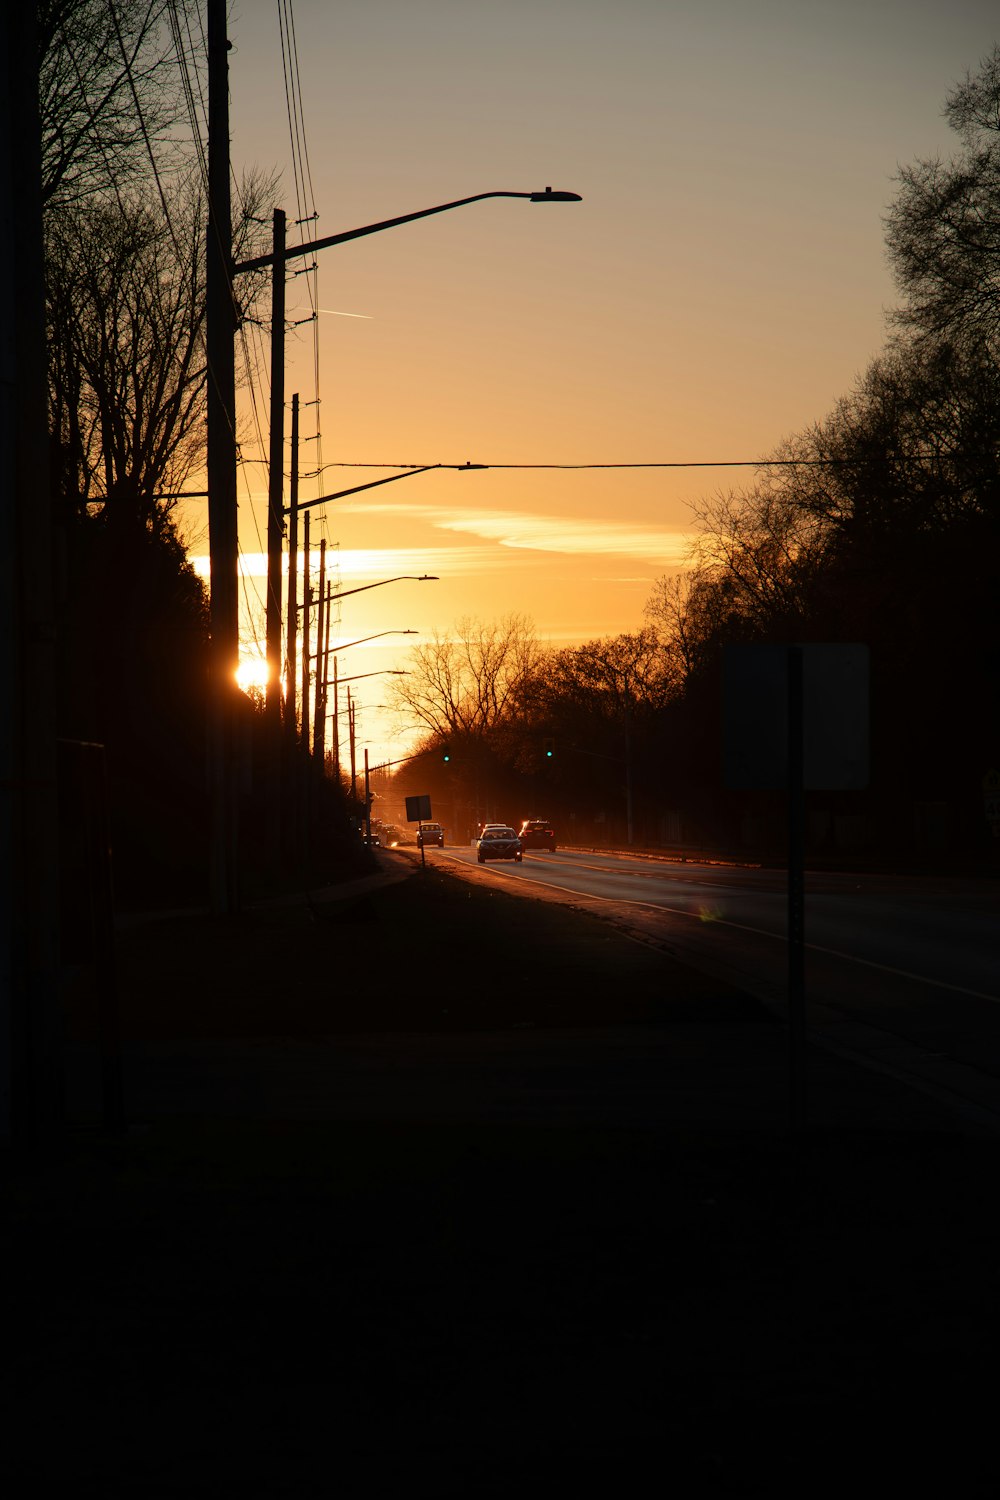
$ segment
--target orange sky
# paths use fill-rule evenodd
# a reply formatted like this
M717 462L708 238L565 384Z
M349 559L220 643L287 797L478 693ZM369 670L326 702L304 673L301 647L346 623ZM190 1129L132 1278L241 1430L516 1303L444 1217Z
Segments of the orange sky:
M662 0L296 0L294 8L251 1L230 17L233 164L281 168L290 245L491 190L569 189L583 196L575 205L489 200L320 252L317 273L288 281L288 320L317 316L287 336L286 393L302 399L302 465L301 500L348 488L407 464L714 464L764 457L782 439L824 416L885 343L885 310L895 302L880 226L900 163L954 149L940 112L947 90L988 53L998 36L995 7L980 0L705 0L697 6ZM405 666L407 648L468 618L528 615L542 640L562 645L639 628L654 580L683 565L697 500L751 481L752 468L568 469L497 467L485 472L423 474L311 512L313 543L325 536L341 590L400 575L437 573L438 583L399 582L341 601L341 640L412 628L422 633L356 647L339 662L341 675ZM240 492L247 637L263 636L263 581L256 568L266 532L267 333L251 332L261 442L247 401ZM385 686L376 678L357 684L358 721L374 763L407 750L381 710ZM278 13L293 14L305 155L293 169ZM192 504L183 515L194 554L207 552L204 510ZM294 228L315 207L319 222Z

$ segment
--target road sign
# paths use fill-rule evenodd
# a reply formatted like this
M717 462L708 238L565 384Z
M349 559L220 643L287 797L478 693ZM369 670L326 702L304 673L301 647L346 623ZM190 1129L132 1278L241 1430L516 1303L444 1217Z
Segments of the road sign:
M407 796L405 800L407 822L419 822L432 819L431 799L428 793L414 796Z
M802 686L801 725L802 785L807 789L864 789L868 783L869 697L869 652L864 644L807 644L794 648L801 654ZM724 662L724 768L726 785L732 788L786 788L789 774L789 646L749 644L726 646Z

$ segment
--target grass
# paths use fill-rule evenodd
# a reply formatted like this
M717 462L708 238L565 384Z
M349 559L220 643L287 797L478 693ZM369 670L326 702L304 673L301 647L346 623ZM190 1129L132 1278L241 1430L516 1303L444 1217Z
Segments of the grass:
M594 1488L631 1497L678 1484L689 1494L745 1494L765 1486L815 1495L849 1483L947 1485L961 1494L995 1493L993 1346L998 1332L996 1145L955 1135L843 1129L801 1140L735 1126L626 1129L478 1121L225 1119L208 1115L157 1119L120 1137L78 1129L38 1158L10 1162L8 1365L15 1393L7 1409L16 1492L88 1495L548 1495ZM364 1031L461 1031L650 1023L690 1036L692 1016L707 1021L697 1067L766 1020L755 1005L567 906L535 904L431 870L365 895L270 906L225 922L189 914L133 925L121 934L118 957L123 1029L127 1039L321 1037ZM77 1035L94 1029L83 1002L72 1016Z

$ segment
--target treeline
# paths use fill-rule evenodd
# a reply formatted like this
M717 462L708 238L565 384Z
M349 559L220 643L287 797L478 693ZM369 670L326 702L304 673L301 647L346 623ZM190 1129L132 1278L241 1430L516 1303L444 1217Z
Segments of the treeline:
M204 469L206 429L205 270L207 186L194 101L206 98L200 11L194 0L106 5L100 0L38 0L38 64L48 385L49 470L57 663L55 722L68 791L61 799L63 849L79 844L80 827L106 793L119 900L205 898L209 860L209 819L206 766L210 628L207 590L187 559L187 538L178 527L179 498ZM264 249L275 185L251 174L234 194L234 238L237 256ZM260 313L261 278L242 278L234 323ZM103 785L83 785L80 767L98 764L79 747L103 746ZM245 725L247 750L256 729L251 705L233 686L234 704ZM63 872L71 903L88 898L71 890L79 872Z
M873 853L899 862L951 854L995 864L1000 842L985 814L984 779L1000 763L1000 51L950 95L945 112L961 143L952 160L920 162L900 172L899 190L885 221L887 250L901 296L885 349L828 417L786 442L762 465L752 486L710 498L700 508L701 537L686 574L659 580L638 633L547 654L537 647L527 622L513 620L491 630L464 622L455 643L439 640L413 654L413 675L395 689L400 708L427 729L427 756L401 769L392 792L427 781L462 832L480 816L549 816L561 824L561 836L739 848L761 856L780 849L784 833L780 797L726 791L722 770L722 661L729 643L863 642L871 653L871 779L868 791L810 796L808 839L813 856ZM434 750L447 741L451 755L446 767Z

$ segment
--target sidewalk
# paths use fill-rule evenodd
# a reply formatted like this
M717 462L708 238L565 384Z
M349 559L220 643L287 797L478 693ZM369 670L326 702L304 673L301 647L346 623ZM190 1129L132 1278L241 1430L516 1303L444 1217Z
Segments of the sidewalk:
M29 1432L43 1410L59 1442L29 1446L37 1488L70 1483L75 1495L558 1495L582 1487L633 1496L680 1481L688 1494L745 1493L766 1482L819 1493L818 1477L902 1479L940 1475L967 1494L995 1476L992 1366L1000 1228L992 1206L998 1147L939 1104L827 1051L809 1053L807 1136L792 1137L784 1027L756 1003L563 906L526 903L434 871L383 876L246 912L229 925L196 914L129 926L120 935L128 1132L110 1138L101 1129L94 1052L87 1067L73 1073L73 1127L62 1153L16 1173L12 1431ZM87 1065L86 1015L74 1016Z

